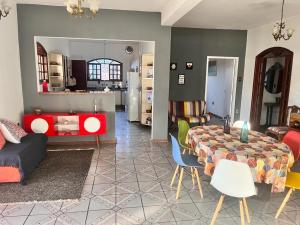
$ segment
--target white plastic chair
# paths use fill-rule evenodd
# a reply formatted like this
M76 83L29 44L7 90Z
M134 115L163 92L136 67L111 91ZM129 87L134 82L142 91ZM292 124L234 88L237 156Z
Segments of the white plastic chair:
M239 204L240 208L241 224L244 225L244 212L245 212L248 223L250 223L250 219L249 214L246 198L251 196L256 195L256 190L250 168L246 163L238 162L230 160L223 159L218 162L215 169L211 181L211 185L220 192L222 193L214 213L211 223L211 225L215 224L218 214L221 209L225 194L232 197L240 198Z
M238 120L240 121L236 121L233 123L233 127L238 128L242 128L244 123L244 121ZM248 122L247 121L248 129L251 130L251 124Z

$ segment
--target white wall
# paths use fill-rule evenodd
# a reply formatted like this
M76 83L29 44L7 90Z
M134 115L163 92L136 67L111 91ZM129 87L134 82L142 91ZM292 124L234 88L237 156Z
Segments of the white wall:
M294 52L292 74L290 92L289 101L288 105L300 105L300 84L299 86L300 78L300 43L300 15L286 19L287 27L295 29L295 33L291 39L287 41L282 40L276 42L273 38L272 33L272 29L275 22L273 23L262 26L248 30L245 63L245 68L243 85L241 107L241 119L245 120L249 120L250 116L253 80L255 63L255 57L264 50L268 48L277 46L286 48Z
M234 74L234 59L213 59L217 61L217 76L208 76L207 83L207 111L219 116L224 117L227 115L230 115L231 92L232 90L232 81Z
M18 28L16 6L14 2L9 2L12 9L9 15L5 18L1 18L0 25L0 88L0 118L5 118L16 122L20 122L24 107L23 106L22 86L21 81L20 62L19 51L18 32Z
M61 38L57 38L39 37L35 37L35 41L40 42L48 53L50 52L54 52L61 53L66 56L70 56L70 47L69 40L67 39Z

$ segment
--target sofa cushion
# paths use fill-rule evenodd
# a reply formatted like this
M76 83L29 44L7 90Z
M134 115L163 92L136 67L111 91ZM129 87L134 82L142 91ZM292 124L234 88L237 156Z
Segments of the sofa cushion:
M2 150L6 142L6 140L4 136L1 131L0 129L0 150Z
M281 126L277 127L270 127L266 130L269 132L275 134L286 134L288 132L289 128L286 126L279 127Z
M27 133L20 127L16 124L12 122L7 120L1 119L0 122L0 128L6 140L12 143L13 143L17 144L21 142L21 138L27 135Z
M5 147L0 152L0 167L14 167L19 169L21 176L22 180L27 178L30 172L32 172L46 155L47 145L46 147L47 141L47 137L43 134L29 134L23 137L20 144L6 143Z
M204 116L194 117L196 116L180 117L174 116L173 114L172 118L171 116L172 122L177 123L177 121L181 119L181 120L185 120L189 123L205 124L205 123L209 121L210 117L209 116L210 115L206 114L208 117L207 118L204 114Z
M206 105L205 101L204 101L198 100L200 101L170 101L169 104L169 114L172 115L181 117L182 116L186 117L193 116L197 117L202 116L205 112L206 114Z

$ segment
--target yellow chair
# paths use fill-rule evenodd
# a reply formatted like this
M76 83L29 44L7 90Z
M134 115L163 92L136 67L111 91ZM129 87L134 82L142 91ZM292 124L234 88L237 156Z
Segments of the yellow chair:
M294 172L288 172L285 186L288 188L290 188L282 203L275 216L276 220L277 219L288 201L292 193L293 192L297 189L298 190L300 190L300 173Z
M183 153L184 155L187 149L189 152L190 155L193 150L190 145L186 144L186 139L188 132L190 128L190 127L187 121L183 120L178 120L178 141L181 148L183 148Z

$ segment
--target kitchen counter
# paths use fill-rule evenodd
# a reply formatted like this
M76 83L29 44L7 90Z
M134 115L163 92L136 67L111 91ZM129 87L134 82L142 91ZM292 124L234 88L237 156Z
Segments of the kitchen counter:
M39 92L40 95L78 95L95 94L106 94L104 95L114 94L114 91L105 92L103 91L96 91L80 92L66 92L63 91L59 92Z

